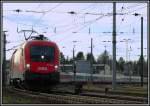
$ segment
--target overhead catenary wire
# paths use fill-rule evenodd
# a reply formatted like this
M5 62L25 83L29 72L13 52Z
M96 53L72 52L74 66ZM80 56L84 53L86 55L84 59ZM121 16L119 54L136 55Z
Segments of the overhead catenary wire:
M33 26L34 28L37 23L38 25L38 23L42 18L45 14L44 14L37 20L39 21L34 22L32 26L32 30L33 28ZM60 5L62 4L60 3L48 10L49 11L50 11L54 9ZM37 8L41 5L39 4ZM31 37L32 32L30 35ZM25 35L24 34L24 36L25 36Z
M130 6L125 7L125 9L129 9L134 8L138 6L141 6L141 4L139 3L135 4L134 4Z
M135 23L135 21L141 20L139 18L138 20L135 20L131 23L124 26L123 27L120 26L119 28L121 29L130 28L126 26L130 26L131 27L131 25L133 25L133 23ZM137 31L135 32L135 30L134 27L132 27L134 29L134 32L132 32L132 34L139 33ZM127 13L131 13L138 10L131 11L131 12L127 12ZM143 9L143 8L139 8L139 9ZM119 31L119 29L118 30ZM145 8L145 7L144 7Z
M64 28L64 31L67 31L65 32L69 33L73 31L75 32L77 31L74 31L75 28L79 30L77 30L78 32L76 33L84 33L81 31L83 26L83 30L85 26L86 29L86 24L88 28L89 27L88 23L91 23L89 22L94 21L94 19L88 22L87 20L87 23L75 23L78 25L76 27L72 25L68 25L70 24L66 25L66 27L60 26L63 30ZM102 32L104 31L99 32L93 32L92 30L92 33L101 33L108 34L106 33L110 34L112 33L108 33L112 31L105 31L107 33ZM100 15L94 15L92 15L96 13L92 12L89 12L88 10L88 13L93 13L91 15L95 17L96 16L96 17ZM80 11L78 13L77 11L77 15L79 13L83 13L84 16L86 12L87 14L87 12L82 11L84 12ZM120 33L120 34L124 34L127 33L125 34L129 33L128 34L133 32L125 32L124 33ZM134 6L135 6L138 7L138 6L136 6L138 4L134 5L133 7L132 5L132 8L136 8ZM55 35L59 35L59 33L55 33L57 34L53 34ZM49 12L53 12L56 10L53 10ZM59 26L58 27L56 26L57 30L59 30L58 28ZM61 33L63 32L63 31L60 30ZM124 18L126 15L123 15ZM68 36L66 37L63 38L68 38ZM60 25L58 24L60 23L56 24L57 25ZM141 5L142 4L139 5L140 7ZM69 29L70 28L70 30L66 30ZM70 38L71 36L72 35L69 36ZM131 9L130 7L129 9ZM125 13L127 13L126 11ZM54 25L53 27L55 27ZM136 33L138 33L137 31ZM70 34L66 34L68 35ZM119 34L119 31L118 32Z
M144 6L142 7L141 7L137 9L130 11L126 13L123 14L127 15L136 11L144 8L148 6ZM132 13L132 15L133 15L133 14ZM141 15L142 15L142 14L141 13Z
M98 19L102 17L99 17L97 18L96 19L89 22L89 24L90 26L90 22L91 23L95 21L100 20ZM83 27L78 30L78 31L83 29L84 28L88 26L88 25L84 25ZM111 13L107 13L106 17L108 15L109 16L113 15ZM76 30L75 32L77 32Z
M44 16L46 14L42 14L38 20L36 21L31 25L23 24L22 22L22 24L27 26L38 27L36 26ZM48 10L49 11L50 11L56 8L60 5L62 4L60 3ZM37 8L41 6L41 3L36 7ZM34 11L32 15L36 13L37 12L35 12ZM28 11L26 10L26 12L30 12ZM40 26L42 27L41 23ZM19 24L21 24L20 22ZM43 26L45 26L44 24ZM47 27L49 27L48 25Z
M102 16L99 17L86 23L91 23L94 22L102 18L103 16L111 16L112 15L112 13L108 13L105 15L104 14L101 14ZM139 8L131 12L129 12L127 13L128 14L128 13L131 13L142 8ZM85 25L83 28L79 29L80 30L82 29L88 25ZM119 11L118 9L117 11ZM75 32L77 32L76 30ZM122 14L122 15L124 15ZM126 13L125 13L126 14Z
M90 6L86 8L80 10L80 12L71 11L70 12L66 11L67 12L63 11L55 11L50 9L50 10L41 11L27 10L25 11L27 12L40 13L41 13L44 14L42 13L46 14L50 12L61 13L65 13L69 14L67 13L78 14L82 14L86 15L84 14L95 15L102 15L105 13L96 13L84 12L82 13L81 11L88 9L89 9ZM134 8L138 6L141 6L141 4L134 4L136 5L129 6L124 9L129 9ZM118 9L117 11L119 12ZM92 3L91 5L93 5ZM59 5L59 4L58 3L58 5ZM96 4L95 3L95 5L96 5ZM57 8L57 5L56 6ZM55 7L54 6L54 8L55 8ZM95 7L94 6L94 8L95 8ZM52 9L53 9L53 8L52 7ZM140 9L140 8L139 7L139 9Z
M121 24L125 21L125 16L124 14L122 18L121 16L121 22L118 24L117 28L120 28ZM124 10L124 5L122 5L121 10L122 13ZM118 29L117 30L118 32Z
M51 9L50 10L47 10L47 12L52 12L50 11ZM132 6L132 9L134 6ZM57 7L57 4L56 7ZM59 4L58 4L59 5ZM55 7L54 7L55 8ZM53 8L52 8L53 9ZM93 21L94 21L94 20ZM88 23L88 22L87 22ZM68 26L69 26L69 25ZM56 28L57 28L57 27Z
M69 30L73 28L69 28ZM97 20L96 18L95 20ZM86 24L85 26L87 26ZM91 22L93 22L91 21ZM94 20L93 21L94 21ZM74 27L73 27L74 28ZM68 29L67 30L68 30Z
M38 6L35 9L38 9L41 6L41 3L38 4ZM22 24L27 25L28 24L22 23ZM29 26L33 27L33 25L29 25ZM34 13L32 14L33 15ZM21 24L21 23L20 24Z
M37 23L36 21L33 25L34 26L39 23L39 21L47 14L43 13L39 19ZM61 5L63 3L60 3L58 4L47 11L48 12L49 12Z
M16 45L11 48L6 50L6 51L15 50L17 49L14 49L18 47L23 43Z
M103 15L93 20L86 22L89 23L89 25L91 24L96 21L100 19L104 16L111 16L113 14L111 13L107 13L106 15L102 14L104 15L100 14ZM87 25L85 25L85 26L79 29L80 30L81 30L87 26L89 26ZM77 32L76 30L75 32ZM129 13L129 12L128 11L128 13Z

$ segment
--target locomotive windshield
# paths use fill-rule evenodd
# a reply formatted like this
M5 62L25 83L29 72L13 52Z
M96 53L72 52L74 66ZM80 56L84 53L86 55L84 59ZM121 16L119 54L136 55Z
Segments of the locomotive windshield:
M38 62L53 62L54 60L54 47L46 46L31 46L30 51L30 55L31 61Z

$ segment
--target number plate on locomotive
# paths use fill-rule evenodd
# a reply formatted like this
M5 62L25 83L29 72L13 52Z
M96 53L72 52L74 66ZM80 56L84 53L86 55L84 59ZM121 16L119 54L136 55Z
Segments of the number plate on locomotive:
M38 67L38 70L47 70L47 67Z

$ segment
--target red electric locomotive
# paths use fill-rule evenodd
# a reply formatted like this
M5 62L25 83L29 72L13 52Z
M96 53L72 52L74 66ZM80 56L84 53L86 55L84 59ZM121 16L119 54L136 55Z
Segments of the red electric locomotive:
M50 85L54 84L59 83L60 79L58 70L59 64L59 49L56 43L46 40L45 40L43 35L40 35L40 36L33 40L27 41L20 46L20 48L15 51L12 56L11 61L10 83L13 84L25 84L32 85L36 83L36 84L40 84L40 82L45 83Z

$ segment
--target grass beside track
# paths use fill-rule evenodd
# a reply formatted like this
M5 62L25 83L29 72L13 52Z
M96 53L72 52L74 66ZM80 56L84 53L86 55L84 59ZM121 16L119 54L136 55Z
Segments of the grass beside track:
M38 98L23 96L19 95L15 93L11 92L4 88L3 87L2 94L2 104L42 104L46 102L43 101L38 99Z
M108 91L108 93L113 94L121 94L134 96L138 96L147 97L148 95L147 85L145 85L142 87L138 85L118 85L115 90L112 89L112 85L108 84L110 85L102 85L98 84L100 85L96 84L98 85L94 84L88 84L83 86L83 91L85 90L93 92L96 92L105 93L105 88L106 88L110 89Z
M9 92L5 90L3 90L2 99L2 103L5 104L20 104L24 103L25 104L32 103L32 100L28 98L18 96L15 94Z

